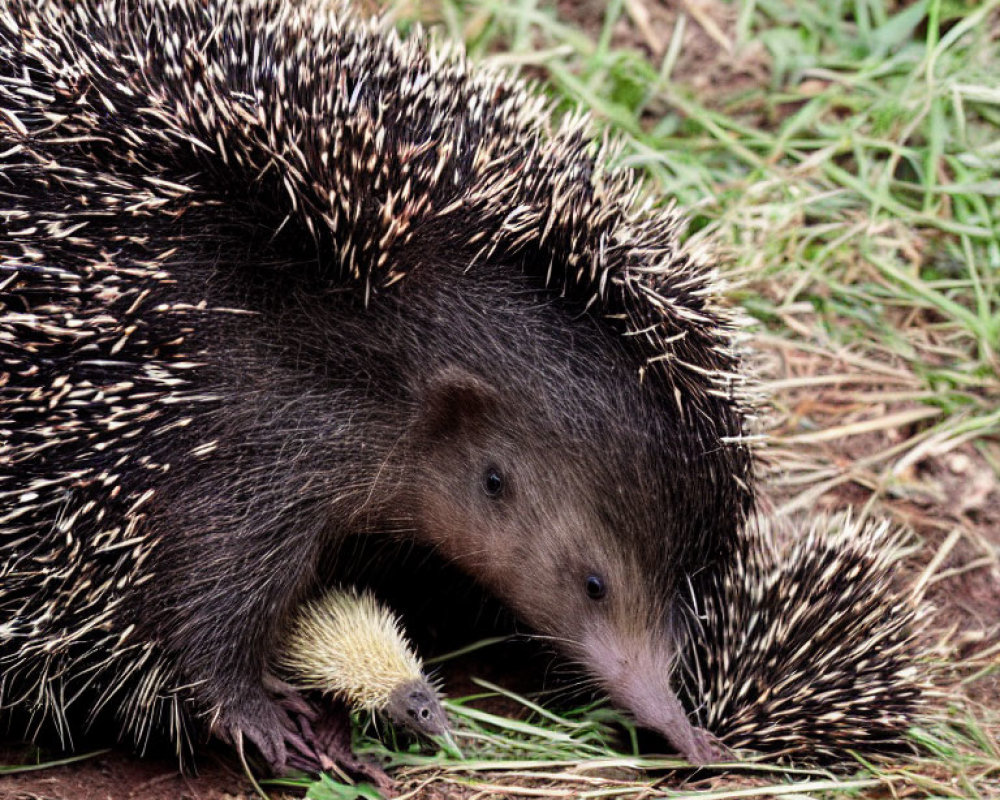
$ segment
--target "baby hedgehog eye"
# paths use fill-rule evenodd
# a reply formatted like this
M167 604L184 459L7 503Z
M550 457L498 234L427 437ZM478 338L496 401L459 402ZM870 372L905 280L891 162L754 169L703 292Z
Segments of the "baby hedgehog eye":
M606 594L606 587L603 578L596 574L592 574L586 577L585 586L588 597L594 600L601 600Z
M504 486L504 482L499 470L494 467L489 467L485 472L483 478L483 488L487 495L491 497L497 497L502 493Z

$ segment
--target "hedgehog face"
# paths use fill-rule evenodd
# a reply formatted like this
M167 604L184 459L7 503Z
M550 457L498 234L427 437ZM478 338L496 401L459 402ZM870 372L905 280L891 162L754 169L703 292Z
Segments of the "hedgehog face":
M580 407L549 415L518 391L502 390L457 367L438 373L425 393L418 422L421 471L412 500L419 536L486 585L536 630L553 638L643 724L661 732L690 757L707 760L668 682L675 654L671 624L678 575L685 574L679 542L692 538L686 532L705 512L705 497L682 498L674 489L685 484L671 474L673 449L659 439L662 426L616 425L613 433L587 429L587 419L615 419L615 397L563 399Z
M438 694L425 678L404 683L394 689L389 698L386 708L387 715L396 723L404 726L415 732L432 738L446 734L449 729L448 717L441 704Z
M614 537L601 534L601 516L592 497L585 463L565 454L581 447L579 442L566 442L555 424L542 420L520 421L510 410L518 401L461 368L443 370L428 389L420 416L423 475L419 475L414 503L418 528L445 556L465 567L540 629L560 628L559 613L539 601L550 593L538 590L542 586L555 586L560 610L570 603L580 613L598 613L622 593L615 586L633 581L632 566L624 570ZM523 568L526 560L533 568Z

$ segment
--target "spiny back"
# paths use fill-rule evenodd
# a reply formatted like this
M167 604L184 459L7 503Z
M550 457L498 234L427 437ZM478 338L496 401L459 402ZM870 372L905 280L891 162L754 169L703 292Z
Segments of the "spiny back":
M181 213L194 203L249 202L268 224L308 230L332 276L355 285L367 297L403 278L428 253L445 246L472 258L509 257L560 292L600 311L612 328L631 334L638 368L654 372L694 421L724 436L740 436L745 415L733 317L717 300L721 283L706 254L680 245L683 221L677 212L638 201L643 188L633 172L606 168L618 144L596 145L588 133L589 117L570 114L555 125L551 106L521 82L482 66L472 67L452 47L431 47L421 34L403 41L376 22L360 23L326 3L288 3L277 0L220 0L204 3L106 2L14 4L7 16L3 46L5 137L23 149L12 157L35 174L35 190L58 183L85 191L88 202L52 210L50 224L30 235L33 241L72 235L72 249L104 242L89 238L88 222L114 214Z
M279 655L279 662L292 677L294 685L340 695L357 710L384 711L394 690L405 684L423 680L422 663L403 633L399 621L392 612L379 604L371 593L359 594L352 590L332 590L321 597L306 603L292 622L286 643Z

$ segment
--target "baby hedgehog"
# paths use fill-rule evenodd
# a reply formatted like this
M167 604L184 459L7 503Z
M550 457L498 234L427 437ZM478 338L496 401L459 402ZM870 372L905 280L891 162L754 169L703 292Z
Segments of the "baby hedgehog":
M850 760L850 751L869 753L900 749L923 704L926 677L919 668L915 626L923 611L913 596L893 586L893 572L902 534L892 533L887 522L862 524L849 516L839 515L814 518L804 534L782 548L777 544L771 521L759 517L745 529L737 555L700 587L691 601L694 610L682 661L688 696L700 722L729 747L816 761Z
M347 702L354 711L383 713L394 722L431 738L446 735L450 727L436 688L423 673L422 663L403 633L398 618L369 592L359 593L352 589L331 589L320 597L304 603L291 623L287 639L279 650L277 665L295 688L306 690L317 690L334 695Z

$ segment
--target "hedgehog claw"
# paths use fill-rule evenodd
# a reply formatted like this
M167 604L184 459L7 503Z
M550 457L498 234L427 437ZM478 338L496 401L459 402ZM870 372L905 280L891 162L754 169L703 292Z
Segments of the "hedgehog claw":
M346 772L355 777L371 782L383 795L390 797L395 795L395 783L381 767L358 757L351 748L351 725L349 712L345 704L334 701L326 704L317 718L312 723L309 740L316 750L323 771Z
M281 709L265 696L244 705L238 710L226 711L220 709L212 726L212 732L222 740L234 746L243 758L246 742L253 744L263 759L275 774L281 774L286 770L288 755L286 733L290 733L287 714L282 713Z
M309 735L302 725L305 720L303 716L297 720L298 726L304 735L300 735L293 730L286 730L284 733L284 742L305 758L315 759L317 755L314 748L309 746L307 743ZM289 750L289 758L294 753Z
M241 758L245 760L245 745L248 741L254 745L262 757L276 774L284 773L287 760L287 750L281 736L274 732L278 729L258 722L249 725L246 721L230 722L219 718L213 726L213 733L223 741L235 747Z
M265 689L283 709L298 717L303 717L309 720L317 719L318 712L310 703L306 701L294 687L272 675L266 674L263 680L263 684Z
M276 684L265 681L265 688L276 693L277 697L262 696L243 705L236 711L220 711L212 727L218 737L235 747L242 757L246 742L252 743L273 773L277 775L283 774L289 766L304 767L311 771L318 771L321 761L312 743L316 738L310 723L320 713L290 687L286 690Z
M219 736L240 748L242 740L252 741L275 774L283 774L289 767L310 773L332 772L341 776L369 781L387 798L395 794L395 783L381 767L357 757L351 747L351 724L349 712L342 703L328 702L319 711L288 685L276 680L265 680L265 687L276 695L270 704L274 719L272 725L260 724L266 713L253 715L254 723L248 724L246 714L240 723L217 723L216 728Z

